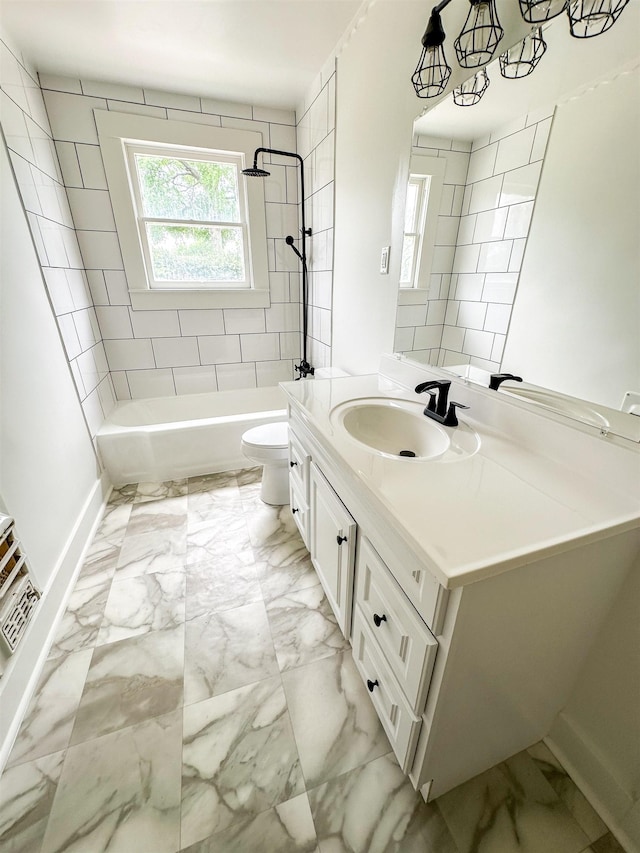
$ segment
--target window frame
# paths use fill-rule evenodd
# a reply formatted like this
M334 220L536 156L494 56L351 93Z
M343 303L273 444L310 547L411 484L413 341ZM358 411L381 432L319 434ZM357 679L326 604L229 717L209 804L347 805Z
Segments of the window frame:
M411 154L407 186L411 176L430 178L429 190L423 217L423 225L413 281L412 285L401 285L398 281L398 305L423 304L428 299L438 221L440 210L446 165L446 159L415 153ZM403 210L403 221L402 232L404 241L404 223L406 207Z
M262 133L100 110L94 110L100 145L133 309L158 310L170 308L227 308L266 307L270 305L264 190L264 181L247 179L240 173L252 159L254 150L262 145ZM158 148L184 152L185 156L234 154L239 164L239 193L246 210L247 254L249 286L206 286L152 287L147 271L150 261L144 250L128 153L137 147Z
M238 290L251 287L251 270L249 233L245 194L242 186L243 180L240 176L244 164L240 156L232 152L207 151L178 149L174 147L136 143L126 141L125 149L131 182L132 193L135 206L139 238L144 257L148 281L151 290L204 290L233 289ZM145 215L144 210L143 192L136 161L136 155L151 156L163 156L176 160L182 158L197 161L205 161L235 165L237 172L239 218L234 221L170 218ZM153 271L152 253L146 227L147 223L158 224L201 227L227 227L239 228L242 232L243 261L245 274L242 281L225 283L213 280L201 283L184 280L163 281L155 278Z
M400 281L399 286L404 289L417 287L420 267L420 261L425 229L426 215L431 188L431 175L410 173L407 183L407 188L413 185L417 186L417 199L413 224L414 230L406 231L406 209L405 213L405 229L403 233L403 243L401 255L401 261L404 254L404 243L407 237L413 237L415 241L412 254L410 276L407 282Z

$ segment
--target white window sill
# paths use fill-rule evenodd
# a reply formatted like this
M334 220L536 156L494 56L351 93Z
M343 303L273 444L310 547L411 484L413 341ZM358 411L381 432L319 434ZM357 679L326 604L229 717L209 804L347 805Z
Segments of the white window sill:
M410 287L399 287L399 297L398 301L400 305L425 304L429 298L429 290L427 289Z
M263 289L218 291L186 290L177 290L155 291L145 290L130 290L131 304L134 310L194 309L207 308L259 308L270 307L269 289Z

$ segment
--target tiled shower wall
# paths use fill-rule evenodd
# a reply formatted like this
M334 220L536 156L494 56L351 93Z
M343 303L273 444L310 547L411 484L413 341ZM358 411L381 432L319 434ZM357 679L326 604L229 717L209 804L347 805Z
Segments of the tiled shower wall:
M308 329L309 333L308 358L314 367L331 366L331 313L332 309L335 157L335 96L336 82L335 59L331 58L308 92L304 102L298 109L297 151L304 159L307 226L312 228L313 233L308 242L309 292Z
M471 142L433 138L419 135L414 138L412 152L444 159L446 163L435 235L432 266L429 284L429 291L412 294L412 304L399 304L397 312L394 351L410 353L412 357L426 363L437 364L442 339L447 303L449 296L456 244L463 204L471 149Z
M3 39L0 43L1 59L0 92L0 119L51 303L54 311L88 427L93 437L114 403L114 392L109 375L106 355L68 202L42 94L35 71Z
M132 310L99 147L93 112L94 108L261 132L264 146L291 151L296 147L295 113L132 87L41 75L40 80L58 155L117 399L180 394L271 385L293 378L293 361L299 357L300 341L299 268L297 258L284 241L285 235L298 233L298 186L295 162L289 158L273 158L265 188L269 272L272 304L268 309L224 309L137 311Z
M490 370L499 369L525 248L545 151L551 127L552 108L539 114L526 116L484 138L473 141L466 180L440 342L425 329L414 328L414 351L411 356L441 366L468 363ZM438 141L421 138L417 142L431 154L441 156L441 149L431 147ZM442 283L437 295L438 312L442 312ZM403 340L404 329L400 329L398 343L408 343L409 335ZM425 340L430 346L419 346ZM408 352L402 345L398 351Z

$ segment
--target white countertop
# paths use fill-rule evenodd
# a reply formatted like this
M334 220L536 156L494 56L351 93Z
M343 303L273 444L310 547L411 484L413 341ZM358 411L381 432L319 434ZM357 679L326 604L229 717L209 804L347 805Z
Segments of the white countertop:
M337 406L349 400L366 397L386 397L427 402L426 395L420 397L380 375L282 383L292 408L335 462L370 491L370 495L418 557L425 560L441 584L450 589L483 578L551 554L640 525L640 501L616 489L614 477L594 479L580 471L527 450L513 435L503 434L475 420L473 409L459 414L460 422L480 435L480 448L475 454L460 458L450 454L435 460L404 459L384 457L353 440L344 429L331 423L330 412ZM453 399L465 403L464 388L455 388ZM638 464L638 454L630 454L630 464ZM531 417L531 428L536 429L536 417Z

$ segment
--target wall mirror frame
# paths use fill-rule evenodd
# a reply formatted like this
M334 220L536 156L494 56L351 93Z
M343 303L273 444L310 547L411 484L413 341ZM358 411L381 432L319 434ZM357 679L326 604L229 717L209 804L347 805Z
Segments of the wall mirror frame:
M435 159L444 161L444 174L428 220L420 288L399 288L394 350L413 360L442 368L487 385L490 372L510 372L524 376L524 384L505 383L521 400L634 441L640 441L640 203L640 60L635 34L640 26L640 4L630 4L623 14L624 20L597 39L571 39L564 15L548 24L543 32L550 48L538 67L526 80L500 80L497 58L488 70L492 83L480 104L469 108L454 106L450 94L415 121L410 172Z

